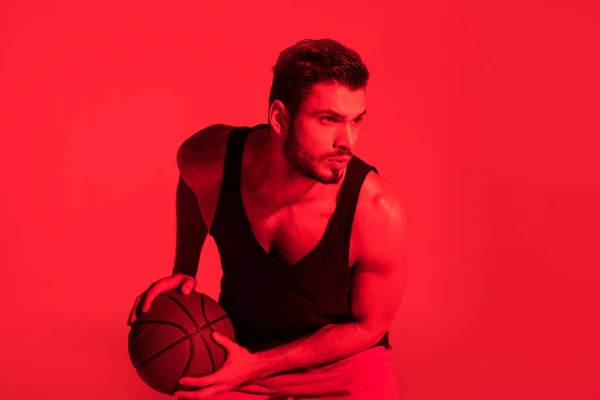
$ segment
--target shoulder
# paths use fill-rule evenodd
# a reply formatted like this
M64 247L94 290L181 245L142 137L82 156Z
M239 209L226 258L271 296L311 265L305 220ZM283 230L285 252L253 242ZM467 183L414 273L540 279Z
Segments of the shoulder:
M391 258L402 259L405 255L407 243L407 225L405 208L401 197L396 189L389 180L372 170L365 179L360 193L355 215L352 235L356 238L359 248L359 260L368 261L384 258ZM379 263L370 263L374 265Z
M177 166L184 180L192 187L196 186L195 181L206 180L210 180L210 176L221 169L225 156L228 137L230 132L235 127L223 124L214 124L200 130L184 140L177 150ZM198 175L202 175L202 179L197 179Z
M375 171L370 171L365 178L361 188L356 212L358 217L381 218L388 220L397 220L404 219L404 209L402 200L397 190L391 182L385 177Z
M224 156L227 140L229 133L233 127L225 124L215 124L200 130L184 140L177 150L177 159L178 167L185 169L205 165L218 160Z

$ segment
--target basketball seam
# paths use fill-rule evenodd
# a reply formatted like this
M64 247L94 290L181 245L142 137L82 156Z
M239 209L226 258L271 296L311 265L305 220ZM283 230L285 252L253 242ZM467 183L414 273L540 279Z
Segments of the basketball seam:
M166 324L177 328L182 331L185 336L179 339L175 342L167 346L151 356L143 360L136 364L133 365L135 369L142 368L145 364L149 362L154 358L161 354L175 345L186 339L191 339L191 336L201 332L198 330L188 333L182 327L172 322L166 321L136 321L135 324ZM228 317L225 315L214 320L210 323L215 323ZM211 325L208 323L200 327L200 331L201 330Z
M163 296L172 300L190 319L196 328L197 329L189 334L184 327L170 321L151 321L147 320L143 321L138 320L135 324L165 324L174 327L183 333L185 336L167 346L156 353L134 365L135 368L139 370L145 367L149 362L175 346L188 339L190 343L190 354L185 368L180 378L185 375L191 364L192 358L193 360L194 350L192 336L196 334L202 334L201 331L207 327L214 333L214 330L212 324L218 323L219 321L229 318L226 314L212 321L209 321L204 310L204 297L201 297L201 311L206 323L201 326L199 326L190 313L185 309L181 303L174 298L168 295ZM215 371L215 364L214 359L207 342L203 339L202 342L205 346L210 359L213 372ZM174 391L177 389L178 381L176 381ZM223 348L222 346L215 342L219 347Z
M190 342L190 350L187 362L185 367L182 372L180 376L175 383L174 388L173 386L172 392L175 392L177 390L179 383L179 379L184 376L187 372L192 361L194 353L193 341L191 337L193 335L189 335L188 338ZM188 311L188 310L184 308L182 304L177 301L176 299L168 295L164 296L170 299L187 315L192 322L196 328L196 332L200 332L197 324L192 315Z
M188 332L182 327L172 322L168 321L163 321L159 320L155 321L150 320L147 320L143 321L135 321L135 324L165 324L173 326L179 329L185 334L189 336L191 336L197 333L199 331L192 331L194 332L188 334ZM204 325L198 327L201 330L212 324L216 323L224 319L229 318L227 317L229 316L225 315L223 316L218 318Z
M186 339L189 339L189 336L184 336L176 341L167 346L156 353L140 362L139 364L134 368L139 369L143 368L145 364L146 364L158 356L176 345L180 343ZM187 335L187 332L183 332L186 334Z
M203 316L205 321L207 321L208 328L211 330L211 336L214 331L214 330L211 324L214 323L209 321L208 317L206 316L204 304L204 297L201 297L201 306L200 310ZM212 353L208 347L208 344L206 344L209 357L211 361L211 364L213 372L215 371L215 364L214 359L212 355ZM212 336L210 338L212 341Z
M188 332L181 326L173 322L169 321L151 321L146 320L142 321L139 320L134 323L138 325L149 324L164 324L175 327L179 330L185 335L188 335ZM171 346L172 344L161 350L159 352L150 356L149 358L145 359L134 365L136 369L145 363L149 362L155 357L163 352ZM185 337L178 340L176 343L185 338Z
M200 328L194 318L191 314L178 300L173 297L169 295L164 296L171 299L174 303L178 305L183 312L187 315L195 326L198 333L201 334L201 329L204 329L207 325L212 330L210 324L214 322L210 322L203 311L204 299L202 295L200 295L201 301L201 311L207 324ZM187 372L192 361L194 352L193 347L193 343L190 334L190 354L188 359L187 364L182 373L180 378L184 376ZM214 362L210 349L205 341L201 339L201 342L205 345L207 353L211 361L211 365L213 372L215 371ZM173 391L177 390L178 380L173 389Z

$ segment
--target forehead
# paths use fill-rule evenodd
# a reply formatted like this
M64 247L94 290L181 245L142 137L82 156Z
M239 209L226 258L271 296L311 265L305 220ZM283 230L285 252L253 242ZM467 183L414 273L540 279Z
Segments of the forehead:
M311 86L311 92L302 104L301 109L305 112L311 113L323 110L331 110L343 115L351 116L363 112L366 107L366 96L364 88L353 91L348 88L335 83L319 83Z

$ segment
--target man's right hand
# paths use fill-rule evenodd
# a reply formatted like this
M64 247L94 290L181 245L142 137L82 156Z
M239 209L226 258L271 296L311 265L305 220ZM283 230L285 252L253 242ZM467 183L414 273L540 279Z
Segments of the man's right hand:
M153 300L161 294L168 291L179 287L184 296L190 294L195 288L197 284L196 280L191 276L179 273L177 273L170 276L160 279L152 284L149 288L137 297L136 299L128 320L128 325L132 324L135 320L137 314L149 311L149 309Z

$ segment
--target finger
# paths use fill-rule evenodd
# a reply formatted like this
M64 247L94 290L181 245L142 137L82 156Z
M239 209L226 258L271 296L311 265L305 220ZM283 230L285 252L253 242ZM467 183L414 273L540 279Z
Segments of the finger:
M153 283L143 296L142 312L147 312L155 298L161 294L165 292L173 289L181 284L186 277L184 276L170 276L172 277L165 278Z
M167 285L163 282L159 281L154 283L146 292L143 296L143 300L141 312L146 312L148 311L153 301L157 296L166 291L172 288Z
M179 399L206 399L219 394L225 393L231 391L231 387L225 384L217 384L198 391L183 391L175 392L174 396Z
M153 292L147 292L143 297L141 308L140 312L144 313L148 311L154 299L159 293L154 294Z
M136 318L137 308L140 302L141 296L138 296L135 301L130 313L128 320L128 325L132 324L135 320Z
M144 294L144 299L142 303L142 312L148 312L152 303L156 297L157 296L163 292L167 291L165 290L161 290L157 288L153 288L148 291Z
M182 293L186 295L188 295L191 293L195 286L195 283L193 279L190 279L186 278L181 288Z
M199 377L183 377L179 379L178 383L182 385L197 387L201 387L203 388L211 385L222 384L223 383L220 377L219 371L212 374Z

